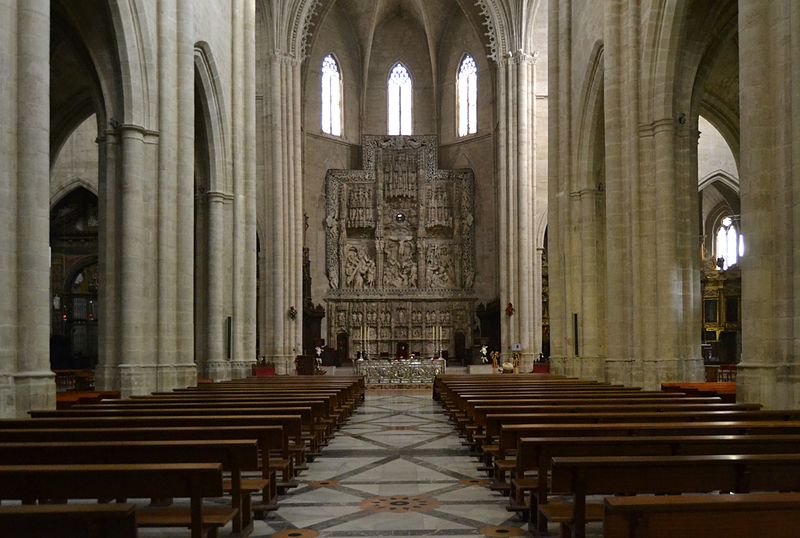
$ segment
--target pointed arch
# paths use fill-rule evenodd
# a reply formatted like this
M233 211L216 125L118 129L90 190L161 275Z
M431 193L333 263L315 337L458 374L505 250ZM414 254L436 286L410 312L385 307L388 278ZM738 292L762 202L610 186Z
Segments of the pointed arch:
M50 203L50 211L63 199L77 189L82 188L93 194L96 198L98 196L97 187L87 180L81 177L74 177L61 186L57 191L51 194Z
M204 121L207 131L209 166L209 190L223 192L231 191L225 131L224 112L225 108L223 100L218 71L209 46L207 42L198 42L195 46L194 58L197 90L202 101L199 108L204 116Z
M119 63L122 99L121 108L109 112L109 116L122 123L147 127L156 124L157 107L150 105L158 101L154 98L154 89L150 86L156 83L155 78L148 70L148 66L157 66L154 49L146 36L153 35L146 27L147 17L140 13L142 8L139 2L132 0L110 0L109 6L117 43L117 51L120 59Z

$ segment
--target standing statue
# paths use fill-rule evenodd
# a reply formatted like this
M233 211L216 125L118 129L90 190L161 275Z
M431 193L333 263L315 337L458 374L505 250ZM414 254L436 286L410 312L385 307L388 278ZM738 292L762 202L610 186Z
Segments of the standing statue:
M355 246L348 247L345 263L345 271L346 283L349 288L358 289L373 287L375 278L375 262L364 252L359 248Z

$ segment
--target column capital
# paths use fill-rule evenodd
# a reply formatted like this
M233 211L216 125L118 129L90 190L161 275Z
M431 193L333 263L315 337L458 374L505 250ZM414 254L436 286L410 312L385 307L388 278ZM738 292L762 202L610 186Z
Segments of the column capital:
M281 51L273 51L267 54L267 58L271 61L277 62L283 64L295 66L302 64L302 58L299 58Z
M503 56L502 63L511 65L526 64L535 65L538 59L539 52L535 51L531 53L520 49L516 51L509 51Z

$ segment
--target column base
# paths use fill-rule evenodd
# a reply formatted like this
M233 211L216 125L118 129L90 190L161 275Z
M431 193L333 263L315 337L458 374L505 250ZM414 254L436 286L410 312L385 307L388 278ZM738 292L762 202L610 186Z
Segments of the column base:
M797 389L790 385L797 381L797 373L790 375L791 366L765 363L756 363L747 361L737 365L736 389L737 387L736 401L742 403L761 403L765 409L776 409L790 407L790 400L795 399L791 396Z
M272 358L272 359L275 364L276 370L276 375L296 375L296 369L294 359L296 358L293 356L276 356Z
M553 375L567 376L567 369L568 359L565 357L552 356L552 354L549 359L550 367L550 373Z
M534 363L538 357L538 353L528 352L522 352L520 355L520 365L519 369L520 373L528 373L532 372Z
M158 367L155 365L134 365L120 365L116 367L119 378L119 388L122 398L127 398L133 395L148 395L158 390Z
M206 377L214 381L214 382L227 381L231 379L231 364L225 360L210 360L206 365Z
M196 386L197 382L197 366L193 363L190 364L158 365L158 381L159 391L171 391L176 388L184 388L190 386Z
M118 368L114 366L109 366L98 364L95 370L95 389L101 391L105 391L118 390L120 385Z
M27 412L32 409L56 409L56 394L55 373L49 371L33 371L19 372L12 375L14 386L14 415L19 418L28 418Z
M235 360L231 362L230 379L241 379L253 376L252 375L252 366L255 365L255 361L237 361Z
M637 384L635 380L640 378L635 371L640 368L633 358L606 358L605 363L605 381L614 384L620 384L628 386L633 386Z

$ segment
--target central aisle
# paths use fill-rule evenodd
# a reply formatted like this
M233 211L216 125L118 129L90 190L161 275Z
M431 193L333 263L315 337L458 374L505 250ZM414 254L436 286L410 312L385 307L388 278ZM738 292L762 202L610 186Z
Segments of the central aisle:
M508 499L485 488L485 477L479 477L474 458L469 457L456 432L428 391L369 391L365 402L317 458L299 478L300 486L281 499L279 510L268 517L265 524L258 522L253 536L302 537L451 536L530 536L523 528L527 526L505 509Z

